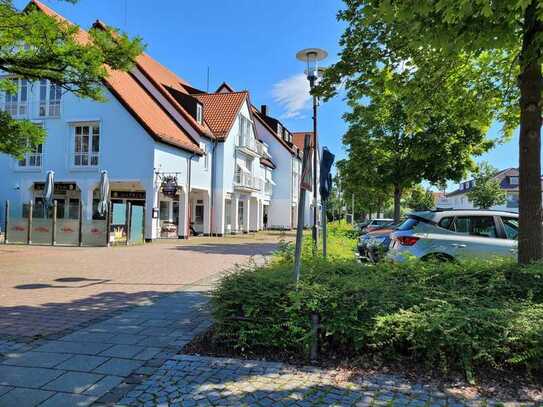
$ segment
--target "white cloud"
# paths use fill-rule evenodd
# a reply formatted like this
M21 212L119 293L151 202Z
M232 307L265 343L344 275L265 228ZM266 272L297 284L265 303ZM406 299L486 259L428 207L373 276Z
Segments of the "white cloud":
M309 83L304 73L300 73L280 81L273 86L272 95L276 103L280 104L284 110L282 117L287 118L303 118L302 112L310 106L311 98L309 93L310 89Z

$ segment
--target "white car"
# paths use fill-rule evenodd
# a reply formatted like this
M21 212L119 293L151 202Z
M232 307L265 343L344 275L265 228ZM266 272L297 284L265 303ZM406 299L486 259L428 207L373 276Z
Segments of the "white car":
M517 257L518 214L512 212L485 210L438 210L436 211L416 212L409 215L406 221L400 225L392 235L387 258L396 261L402 261L410 256L425 260L433 259L442 260L504 256Z

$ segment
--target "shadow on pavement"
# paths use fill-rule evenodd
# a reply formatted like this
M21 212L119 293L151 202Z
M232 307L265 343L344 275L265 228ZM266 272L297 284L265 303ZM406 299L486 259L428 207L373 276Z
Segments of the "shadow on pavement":
M242 255L267 255L271 254L277 249L278 245L275 243L252 243L230 244L218 244L209 243L205 244L178 246L169 249L172 250L203 253L206 254L219 254Z

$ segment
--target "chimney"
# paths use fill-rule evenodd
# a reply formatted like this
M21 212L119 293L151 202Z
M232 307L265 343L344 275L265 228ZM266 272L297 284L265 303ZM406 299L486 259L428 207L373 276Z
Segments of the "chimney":
M261 109L260 109L262 114L265 116L267 116L267 105L261 105Z

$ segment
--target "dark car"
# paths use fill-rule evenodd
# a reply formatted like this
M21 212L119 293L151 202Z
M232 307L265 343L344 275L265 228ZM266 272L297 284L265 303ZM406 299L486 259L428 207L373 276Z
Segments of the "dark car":
M358 256L361 261L366 261L377 262L386 254L391 240L390 236L402 222L392 223L382 226L378 229L360 236L358 244Z

